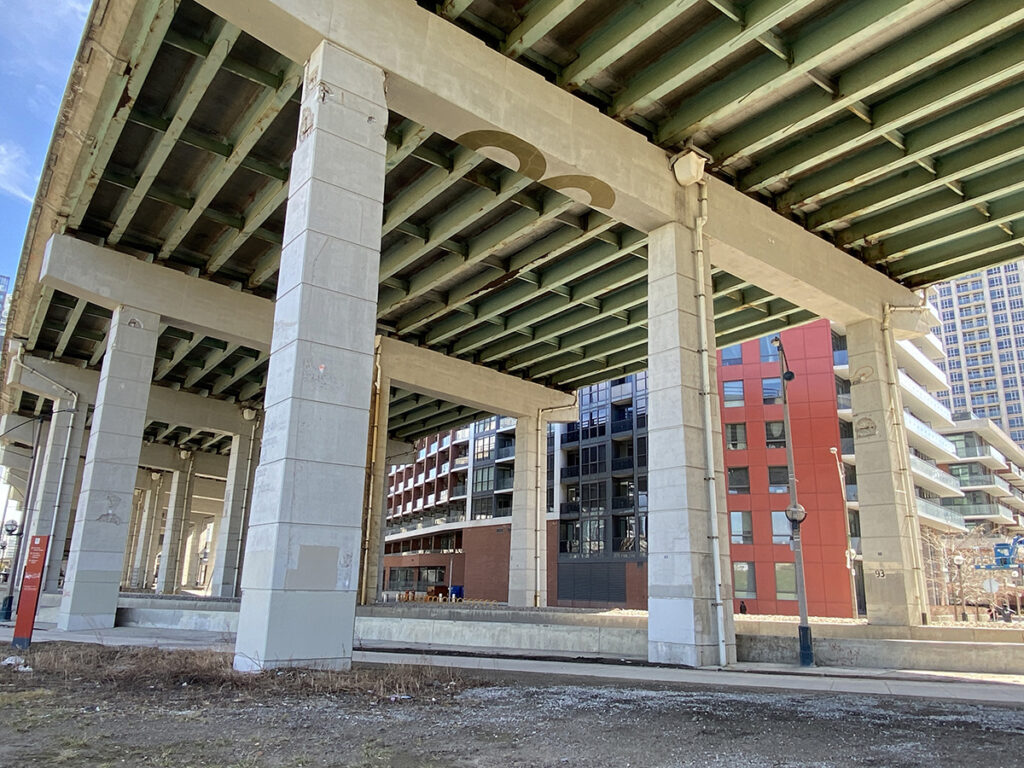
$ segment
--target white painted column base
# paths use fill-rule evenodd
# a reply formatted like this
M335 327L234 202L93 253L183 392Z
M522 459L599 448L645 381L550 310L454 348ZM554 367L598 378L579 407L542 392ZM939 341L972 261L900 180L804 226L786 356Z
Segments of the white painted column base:
M541 499L541 489L545 489L546 459L540 463L540 419L520 417L517 421L515 432L515 458L510 546L508 602L510 606L527 607L543 607L547 605L547 567L545 505Z

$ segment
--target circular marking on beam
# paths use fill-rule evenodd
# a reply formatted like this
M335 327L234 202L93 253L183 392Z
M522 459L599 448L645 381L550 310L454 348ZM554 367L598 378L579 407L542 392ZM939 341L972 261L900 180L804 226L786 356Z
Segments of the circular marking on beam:
M457 138L456 142L472 150L478 150L489 147L503 150L510 153L518 159L519 167L515 170L529 178L539 181L547 168L546 160L540 151L529 143L505 132L494 130L478 130L466 133Z
M614 206L616 198L614 190L605 182L589 176L571 174L553 177L543 180L544 184L554 190L561 190L571 188L579 189L588 193L590 197L590 206L595 207L609 209Z

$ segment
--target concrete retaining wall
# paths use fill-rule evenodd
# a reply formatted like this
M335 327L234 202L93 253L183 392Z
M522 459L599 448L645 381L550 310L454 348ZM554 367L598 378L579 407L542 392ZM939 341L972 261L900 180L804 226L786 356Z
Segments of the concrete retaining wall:
M417 604L359 607L356 616L354 646L360 649L410 648L494 655L547 656L641 660L647 659L647 619L643 614L563 609L533 610L491 606ZM823 666L1024 674L1024 627L961 627L939 626L917 627L901 630L864 624L813 624L815 660ZM117 625L173 628L235 633L239 601L149 596L121 596L117 617ZM793 664L797 656L796 623L737 620L737 653L740 661Z

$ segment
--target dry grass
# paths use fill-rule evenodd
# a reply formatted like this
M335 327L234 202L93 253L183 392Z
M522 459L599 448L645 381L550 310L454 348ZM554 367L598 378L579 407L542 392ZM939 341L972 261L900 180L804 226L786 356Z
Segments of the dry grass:
M164 650L156 648L118 647L73 643L42 643L25 653L26 662L38 674L55 677L70 683L92 682L125 690L160 690L195 686L203 690L296 696L333 694L358 695L387 699L411 697L452 695L463 689L482 684L465 680L449 668L407 666L355 669L347 672L293 668L270 670L255 674L235 672L230 654L211 651L181 650Z

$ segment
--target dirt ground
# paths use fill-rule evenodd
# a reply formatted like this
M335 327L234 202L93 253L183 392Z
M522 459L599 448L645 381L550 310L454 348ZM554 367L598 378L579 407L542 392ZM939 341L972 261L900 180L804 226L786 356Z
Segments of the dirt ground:
M849 695L808 695L600 684L520 676L498 680L474 679L444 670L410 668L366 669L347 674L292 671L255 676L235 676L226 655L47 643L26 655L32 673L0 667L0 766L146 766L230 768L297 768L301 766L619 766L987 766L1024 766L1024 701L1016 708Z

